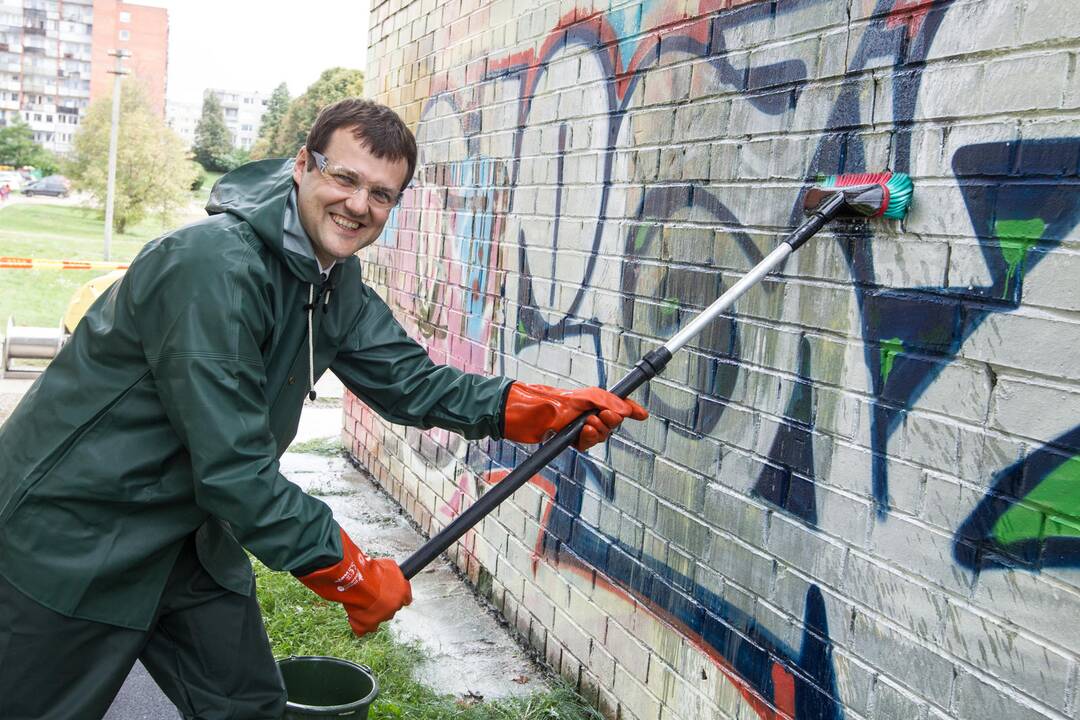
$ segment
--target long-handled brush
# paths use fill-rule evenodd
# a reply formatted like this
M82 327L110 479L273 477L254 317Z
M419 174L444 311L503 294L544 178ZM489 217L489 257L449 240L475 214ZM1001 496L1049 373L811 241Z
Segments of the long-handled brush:
M804 209L809 217L776 248L707 308L663 345L647 354L610 391L622 399L662 371L673 355L752 287L821 229L829 221L839 217L860 217L883 216L896 219L904 217L912 199L912 183L906 174L886 172L874 174L841 175L830 177L808 191L804 199ZM400 566L405 577L411 578L447 549L472 527L574 442L590 413L584 413L542 445L535 452L420 548Z

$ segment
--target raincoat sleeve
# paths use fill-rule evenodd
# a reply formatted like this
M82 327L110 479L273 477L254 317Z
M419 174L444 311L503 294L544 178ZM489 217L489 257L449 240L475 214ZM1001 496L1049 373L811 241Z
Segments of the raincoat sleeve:
M486 436L501 438L505 397L512 380L505 377L490 377L464 372L450 366L434 364L424 348L409 337L380 298L368 289L366 301L331 369L354 394L386 420L396 423L424 428L439 427L457 432L470 440Z
M163 251L145 257L133 311L145 354L165 413L189 453L196 503L208 513L229 523L238 541L270 568L284 570L310 566L321 559L342 556L337 526L328 507L305 493L278 472L276 443L270 429L268 403L264 393L265 373L260 348L271 327L269 283L258 269L261 264L248 258L185 256L185 252Z

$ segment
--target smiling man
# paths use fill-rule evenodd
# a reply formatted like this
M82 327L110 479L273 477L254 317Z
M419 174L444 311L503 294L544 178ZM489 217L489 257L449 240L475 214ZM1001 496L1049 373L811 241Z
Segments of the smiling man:
M186 718L280 718L285 693L261 621L245 547L271 568L292 572L316 594L342 604L354 633L367 634L411 600L411 588L393 560L368 558L338 526L326 505L302 492L278 472L278 459L295 434L304 399L322 373L330 369L360 399L393 423L452 429L469 438L489 436L534 443L587 410L596 410L578 439L579 450L601 441L625 418L645 419L643 408L597 388L565 390L470 374L433 363L363 280L357 252L376 240L416 167L413 135L391 109L355 98L330 106L319 115L296 159L253 162L223 177L212 191L208 218L154 240L140 253L123 279L91 307L67 344L0 430L0 716L6 720L102 717L138 657Z

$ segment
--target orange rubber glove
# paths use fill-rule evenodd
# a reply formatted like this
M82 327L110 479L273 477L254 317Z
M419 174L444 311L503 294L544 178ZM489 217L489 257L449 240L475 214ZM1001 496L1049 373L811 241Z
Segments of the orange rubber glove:
M405 578L396 562L388 558L369 559L352 541L343 530L339 530L345 557L336 564L297 578L321 598L343 604L352 630L358 637L375 631L380 623L391 618L402 606L410 604L412 600L411 585Z
M605 441L624 419L645 420L649 413L633 400L626 400L598 387L570 390L541 385L514 382L509 389L504 412L503 437L517 442L536 443L544 441L551 433L558 432L584 412L598 409L598 414L589 416L575 443L577 450L584 451L595 444Z

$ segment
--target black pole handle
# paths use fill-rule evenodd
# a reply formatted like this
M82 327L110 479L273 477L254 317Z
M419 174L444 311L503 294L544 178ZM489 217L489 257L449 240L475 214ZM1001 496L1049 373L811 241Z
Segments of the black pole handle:
M589 411L579 416L550 439L539 446L537 450L444 528L430 539L400 565L401 570L406 579L411 579L506 499L572 444L584 426L587 417L596 411ZM671 358L671 353L661 346L641 359L630 372L611 389L612 393L624 399L635 390L660 372Z
M581 415L546 442L516 468L443 529L430 539L399 566L407 579L411 579L507 498L572 444L584 426L587 417L596 411L589 411ZM611 392L624 399L641 385L656 376L672 358L671 353L666 346L660 346L643 357L627 375L611 388ZM844 194L838 191L827 197L785 241L793 253L828 222L837 216L845 206Z

